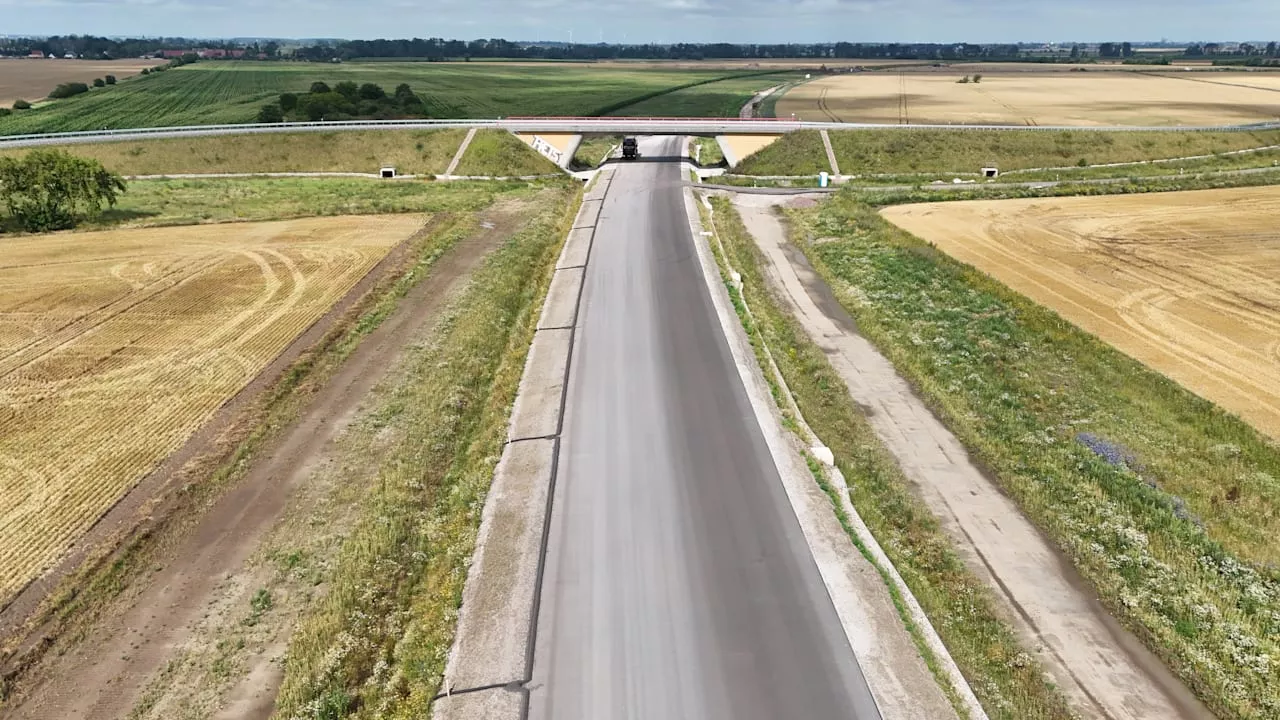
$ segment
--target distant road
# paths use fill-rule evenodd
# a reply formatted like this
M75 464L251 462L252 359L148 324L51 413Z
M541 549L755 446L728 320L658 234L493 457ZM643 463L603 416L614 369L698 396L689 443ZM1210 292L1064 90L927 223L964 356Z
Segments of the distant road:
M685 212L681 164L660 162L619 165L604 202L584 280L579 333L568 390L534 660L529 720L783 720L880 720L880 716L801 529L738 373L704 281ZM679 138L643 138L643 155L677 157L683 152Z
M464 128L496 129L528 133L671 135L768 134L808 130L837 130L882 129L905 131L916 129L941 129L983 131L990 130L1128 132L1140 131L1221 132L1279 129L1280 122L1235 126L1178 127L1106 127L995 125L909 125L795 121L783 119L697 118L507 118L486 120L393 120L187 126L0 136L0 148L104 142L153 138L172 138L252 134L370 130Z

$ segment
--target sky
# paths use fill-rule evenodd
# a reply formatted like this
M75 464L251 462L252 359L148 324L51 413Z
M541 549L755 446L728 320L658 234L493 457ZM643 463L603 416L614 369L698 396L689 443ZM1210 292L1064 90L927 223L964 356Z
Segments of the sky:
M1120 41L1269 40L1280 36L1280 2L1273 0L902 0L0 0L0 34L87 34L121 36L398 38L402 37L487 38L604 42L910 42Z

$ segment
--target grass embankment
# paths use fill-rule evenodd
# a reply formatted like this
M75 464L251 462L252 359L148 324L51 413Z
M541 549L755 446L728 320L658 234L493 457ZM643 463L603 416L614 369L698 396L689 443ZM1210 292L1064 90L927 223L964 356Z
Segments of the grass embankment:
M623 136L613 135L584 137L579 145L571 162L572 168L586 169L598 167L606 160L611 149L620 144Z
M831 170L820 135L815 130L804 130L786 134L773 143L747 158L735 170L735 174L750 175L812 175Z
M511 192L528 191L529 183L520 181L492 181L435 183L412 181L387 181L357 178L274 178L270 179L222 179L152 180L131 182L116 208L83 225L86 230L121 226L136 227L264 220L331 215L455 211L476 211L485 207L496 198Z
M990 717L1017 720L1036 718L1066 720L1073 717L1061 695L1047 682L1042 669L1030 653L1021 647L1012 629L1001 620L987 588L966 567L931 513L912 492L911 484L855 406L841 378L769 289L760 267L765 262L731 204L722 198L714 201L716 230L734 268L742 274L746 298L756 322L752 323L738 310L766 376L770 371L763 347L767 347L808 425L833 451L838 466L849 482L851 500L933 624ZM777 385L773 394L785 416L790 414ZM910 630L911 623L899 599L894 599ZM841 517L855 544L860 541ZM738 292L731 283L725 283L736 300Z
M523 176L556 174L562 172L558 167L515 136L503 130L481 130L476 133L456 169L455 174L465 176Z
M276 718L315 717L425 718L441 680L486 493L505 438L507 422L556 255L572 221L572 192L566 189L539 217L486 261L431 343L414 351L404 383L378 421L396 429L399 441L383 453L377 481L364 501L361 520L346 541L328 575L329 592L303 621L290 646L275 714Z
M125 175L148 175L194 173L337 172L377 173L386 164L396 167L400 174L430 175L443 173L463 139L466 130L448 129L424 131L398 130L321 133L303 133L162 139L71 145L62 147L73 155L100 160L109 170ZM0 157L26 155L28 149L0 149Z
M141 575L150 572L188 535L197 516L250 470L254 458L300 415L318 389L337 372L365 336L374 331L394 310L398 303L448 249L475 230L476 223L470 213L488 207L501 197L528 196L537 188L522 184L497 192L454 196L454 187L434 203L439 212L415 238L404 263L382 279L347 311L316 345L304 352L269 389L244 410L219 438L219 450L188 464L171 486L178 489L156 507L166 508L120 541L119 548L103 547L51 592L27 625L28 630L38 628L43 641L24 649L17 645L0 646L0 662L9 674L0 679L0 702L12 683L20 682L24 672L50 651L63 652L87 635L104 613L112 613L113 603ZM425 190L446 191L445 186L426 186Z
M697 156L700 165L704 167L719 165L725 162L723 152L716 138L700 137L691 138L689 151L691 157Z
M320 80L331 86L341 82L373 83L389 90L404 82L417 91L429 118L488 118L524 115L601 115L644 101L641 111L661 115L710 112L725 105L725 92L713 84L700 89L677 90L694 83L761 74L759 70L742 72L566 63L531 64L391 62L330 64L291 63L203 62L153 74L61 101L50 103L0 119L0 135L119 128L254 122L263 103L275 101L281 93L307 94L312 83ZM709 101L695 100L705 92Z
M1033 303L888 223L853 194L843 193L817 208L791 212L797 241L832 287L863 333L887 355L1008 493L1090 581L1107 607L1171 667L1218 716L1235 720L1280 717L1280 551L1273 540L1280 531L1280 449L1243 423Z
M1280 131L1210 132L1161 131L1141 132L1113 132L1085 131L900 129L830 131L829 135L841 170L845 175L885 175L884 181L891 183L935 180L938 176L975 175L984 167L994 166L1005 172L1038 168L1067 168L1043 174L1014 174L1010 180L1061 179L1178 173L1181 168L1201 170L1269 166L1278 158L1276 153L1257 153L1218 157L1203 161L1108 168L1090 166L1217 154L1280 144ZM737 173L750 175L804 175L829 170L820 138L816 132L792 133L746 160Z

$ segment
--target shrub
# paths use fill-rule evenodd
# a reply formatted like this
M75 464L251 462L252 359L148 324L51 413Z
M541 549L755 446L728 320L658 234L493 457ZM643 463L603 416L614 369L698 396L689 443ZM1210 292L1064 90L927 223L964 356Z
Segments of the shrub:
M353 101L359 98L359 88L355 82L351 81L342 81L333 86L333 91L349 100Z
M13 104L13 110L26 110L31 108L31 104L29 102L22 99L17 99Z
M113 75L106 75L104 79L106 85L115 85L117 82L117 78Z
M99 161L76 157L61 150L35 150L20 158L0 158L0 200L14 219L25 229L34 233L73 227L81 216L98 214L104 204L114 206L120 193L127 189L120 175L107 171Z
M370 100L379 100L387 97L385 91L378 85L371 83L365 83L359 87L358 93L361 99Z
M280 106L276 104L268 104L261 107L257 120L260 123L279 123L284 121L283 113Z
M319 81L311 83L310 92L312 94L323 94L331 92L330 88L326 83Z
M290 112L294 110L298 107L298 96L292 93L282 93L279 98L279 105L282 110L286 112Z
M92 85L96 88L102 88L106 86L105 80L102 78L95 78Z
M410 86L406 83L401 83L395 88L394 97L402 101L410 97L416 97Z
M974 83L980 83L983 77L981 74L975 74L972 79L973 84Z
M0 118L6 117L12 114L14 112L7 108L0 108Z
M79 94L88 93L89 87L84 83L65 83L57 86L48 96L53 99L62 99L72 97Z
M145 68L141 70L140 74L146 76L144 75L148 75L151 73L151 69L149 68Z

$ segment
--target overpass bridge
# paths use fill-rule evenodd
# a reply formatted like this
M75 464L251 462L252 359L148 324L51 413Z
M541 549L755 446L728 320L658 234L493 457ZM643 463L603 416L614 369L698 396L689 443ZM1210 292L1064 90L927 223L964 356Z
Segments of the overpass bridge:
M878 129L901 131L920 129L944 129L980 132L993 130L1119 132L1148 131L1185 132L1220 132L1280 129L1280 121L1250 125L1178 127L970 125L912 125L801 121L787 118L563 117L508 117L493 119L448 120L424 119L394 120L364 120L262 124L234 124L144 128L0 136L0 149L9 148L108 142L129 140L250 134L456 128L505 130L513 133L563 167L568 163L583 135L695 135L718 138L732 165L744 158L743 147L756 150L787 133L803 130L828 131Z

